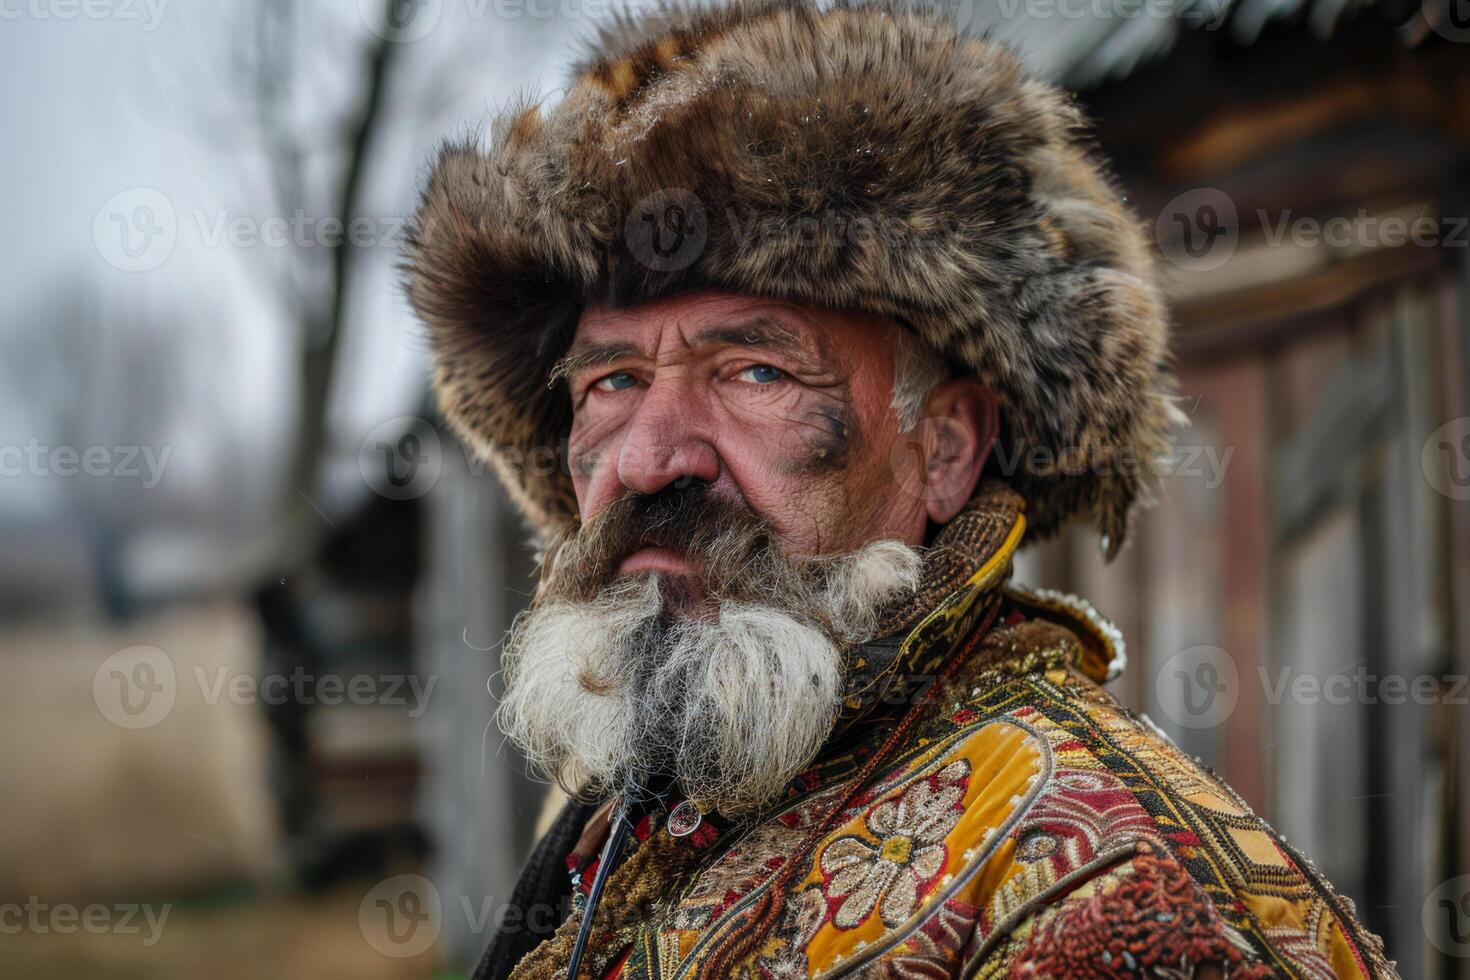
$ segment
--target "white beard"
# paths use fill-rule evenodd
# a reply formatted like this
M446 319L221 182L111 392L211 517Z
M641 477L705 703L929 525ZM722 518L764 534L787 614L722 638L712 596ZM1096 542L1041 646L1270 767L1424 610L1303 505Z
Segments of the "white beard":
M536 771L568 788L607 795L655 765L678 777L682 790L700 805L733 816L767 804L815 755L831 731L843 703L847 647L873 638L884 605L916 589L922 562L919 550L894 541L880 541L829 561L817 585L759 603L718 598L714 617L667 620L662 577L649 572L619 579L588 602L554 601L521 614L514 627L502 658L508 687L498 715L502 730L521 748Z

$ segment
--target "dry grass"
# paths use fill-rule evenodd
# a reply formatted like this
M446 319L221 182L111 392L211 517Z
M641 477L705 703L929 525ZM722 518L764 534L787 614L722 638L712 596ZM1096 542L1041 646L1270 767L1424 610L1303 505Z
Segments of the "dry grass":
M81 976L114 980L334 980L407 980L435 976L434 952L411 958L391 958L372 949L359 927L359 906L366 888L343 889L318 896L283 896L222 907L180 906L172 908L155 945L145 948L146 926L137 934L37 934L28 930L0 936L0 976L44 980L72 980Z

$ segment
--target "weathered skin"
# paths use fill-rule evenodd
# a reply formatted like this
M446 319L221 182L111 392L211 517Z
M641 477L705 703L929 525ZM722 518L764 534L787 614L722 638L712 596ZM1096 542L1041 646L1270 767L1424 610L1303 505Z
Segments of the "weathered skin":
M879 317L715 292L699 292L627 309L589 308L582 316L566 364L575 413L570 442L574 487L584 518L629 490L651 494L678 480L700 480L741 499L773 524L782 545L793 555L844 552L881 537L921 544L931 523L942 526L959 511L974 489L996 428L996 402L977 380L965 376L940 383L928 397L919 428L903 434L893 404L895 325ZM629 557L623 569L688 570L679 554L649 549Z

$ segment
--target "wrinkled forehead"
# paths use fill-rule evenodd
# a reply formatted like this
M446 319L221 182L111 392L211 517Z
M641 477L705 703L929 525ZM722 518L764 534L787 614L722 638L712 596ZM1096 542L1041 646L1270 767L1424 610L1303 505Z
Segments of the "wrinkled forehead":
M759 347L799 356L845 362L869 353L887 353L891 348L890 335L895 325L884 318L860 312L817 308L786 301L715 291L700 291L628 307L613 307L589 304L582 311L559 374L566 374L588 359L606 360L625 354L654 357L662 350L720 345Z

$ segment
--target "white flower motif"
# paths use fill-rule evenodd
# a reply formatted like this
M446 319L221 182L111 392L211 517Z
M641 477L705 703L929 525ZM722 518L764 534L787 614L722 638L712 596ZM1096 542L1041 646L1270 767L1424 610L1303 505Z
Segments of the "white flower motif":
M829 878L825 890L829 897L843 899L832 920L837 927L850 930L863 922L878 905L884 924L892 929L907 921L919 904L921 888L927 886L943 867L948 852L943 842L964 811L959 807L969 777L969 764L960 759L931 777L914 782L901 795L878 804L866 817L866 827L878 843L856 836L844 836L831 843L822 854L821 868Z

